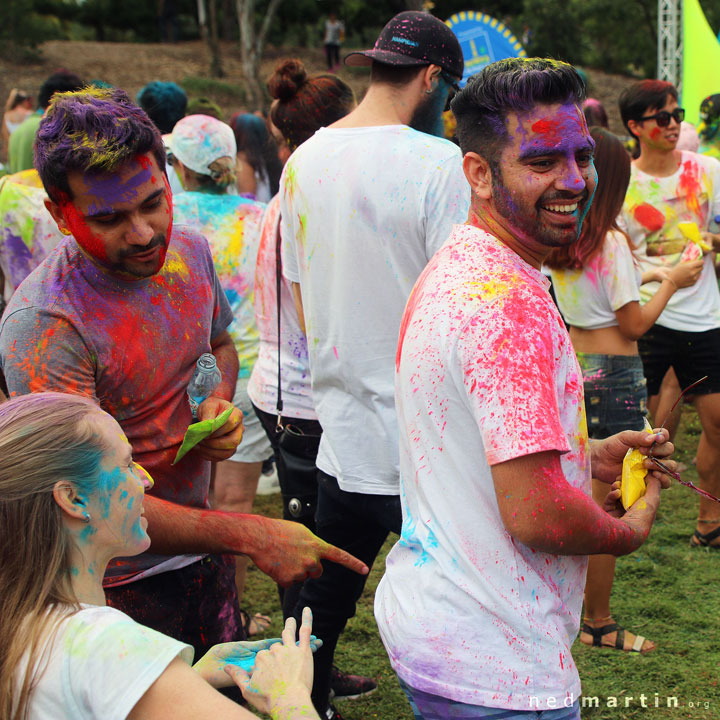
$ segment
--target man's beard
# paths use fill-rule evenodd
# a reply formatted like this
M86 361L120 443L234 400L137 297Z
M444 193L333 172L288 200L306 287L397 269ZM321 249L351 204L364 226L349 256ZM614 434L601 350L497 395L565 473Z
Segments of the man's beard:
M138 277L149 277L156 274L162 267L164 263L167 246L167 237L165 233L157 233L147 245L134 247L131 249L120 251L116 261L110 264L110 269L116 272L126 273ZM140 268L133 260L134 256L148 252L157 247L161 248L158 257L158 263L154 266L149 266L146 268Z
M444 137L444 127L442 117L444 105L448 94L448 90L443 83L439 83L435 90L427 95L423 100L416 108L409 123L409 126L419 131L440 137Z
M513 229L513 234L518 234L535 241L547 247L562 247L574 243L579 237L583 220L591 202L588 198L587 188L583 191L578 210L578 219L575 232L569 238L566 232L543 223L541 206L551 205L557 201L575 200L579 197L577 193L566 194L559 192L545 195L538 199L530 214L528 209L518 206L509 190L502 181L500 168L491 164L491 169L493 180L493 203L498 213L508 221L509 229Z

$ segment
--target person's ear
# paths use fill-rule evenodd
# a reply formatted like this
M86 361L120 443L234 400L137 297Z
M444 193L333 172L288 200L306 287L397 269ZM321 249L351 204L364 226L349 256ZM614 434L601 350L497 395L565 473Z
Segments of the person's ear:
M53 498L64 514L73 519L83 522L89 522L90 517L87 511L85 500L77 494L75 487L68 480L58 480L53 487Z
M440 74L442 69L439 65L430 64L425 68L421 74L422 82L422 87L425 93L430 94L436 89L440 80Z
M61 206L50 198L46 198L44 202L46 208L56 223L60 232L64 235L70 235L71 232Z
M631 119L627 121L627 126L632 136L637 137L638 135L638 129L642 126L641 122Z
M478 198L488 200L492 197L492 173L489 162L485 158L479 154L474 152L467 152L463 159L463 169L467 180L472 190Z

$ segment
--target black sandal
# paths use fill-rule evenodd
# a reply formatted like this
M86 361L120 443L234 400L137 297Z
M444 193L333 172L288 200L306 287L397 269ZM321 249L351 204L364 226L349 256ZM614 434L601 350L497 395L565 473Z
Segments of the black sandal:
M720 537L720 525L716 529L706 534L702 534L696 529L690 540L690 545L695 548L706 547L713 550L720 550L720 544L712 545L712 541Z
M593 639L592 646L596 647L613 648L613 646L602 643L602 638L607 635L613 632L617 632L614 648L620 650L627 652L641 652L646 639L644 636L637 635L632 647L626 650L624 645L625 635L625 630L619 627L617 623L611 623L597 628L593 627L586 623L582 624L581 631L591 635ZM649 649L644 652L650 652Z

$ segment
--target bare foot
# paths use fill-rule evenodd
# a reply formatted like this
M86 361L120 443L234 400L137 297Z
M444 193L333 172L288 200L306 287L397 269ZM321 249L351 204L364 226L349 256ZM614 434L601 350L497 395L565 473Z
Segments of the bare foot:
M257 613L250 618L248 635L251 637L257 635L266 631L271 623L271 617Z

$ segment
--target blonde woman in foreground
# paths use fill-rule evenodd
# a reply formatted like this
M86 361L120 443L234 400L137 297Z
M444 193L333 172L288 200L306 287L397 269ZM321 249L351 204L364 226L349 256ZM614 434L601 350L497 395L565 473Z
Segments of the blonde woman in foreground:
M277 720L319 720L309 697L312 683L311 614L306 607L297 646L294 620L288 620L281 640L216 645L192 667L193 648L135 622L123 612L107 607L101 581L110 558L139 554L150 546L143 506L144 492L153 485L150 476L132 460L130 446L116 420L85 398L57 393L41 393L18 397L0 405L0 720L142 720L251 719L257 717L213 689L237 684L248 701ZM240 666L255 664L250 677Z

